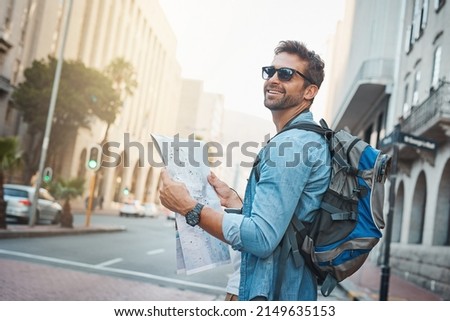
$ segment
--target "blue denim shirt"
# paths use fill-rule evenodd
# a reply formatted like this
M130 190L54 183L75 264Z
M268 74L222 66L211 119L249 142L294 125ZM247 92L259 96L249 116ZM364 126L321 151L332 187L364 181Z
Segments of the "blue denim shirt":
M291 254L285 264L279 298L273 298L278 275L280 248L279 244L293 215L303 220L311 220L311 213L319 208L322 197L328 186L330 175L330 159L327 143L321 135L310 131L291 129L276 136L260 151L259 182L255 177L255 169L250 175L246 189L243 206L243 215L235 214L226 214L223 219L223 235L235 250L241 251L241 258L239 300L249 300L257 296L263 296L271 300L317 300L317 282L309 269L304 266L296 267ZM301 114L294 119L293 123L300 121L314 122L311 112Z

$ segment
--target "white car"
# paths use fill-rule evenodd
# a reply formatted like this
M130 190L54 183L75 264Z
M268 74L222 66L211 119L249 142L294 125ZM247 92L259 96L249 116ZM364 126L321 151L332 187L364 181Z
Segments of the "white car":
M155 217L159 216L160 212L156 204L149 202L151 203L145 203L144 206L144 215L147 217Z
M31 209L35 191L35 187L31 186L14 184L3 184L4 198L7 203L6 212L6 216L10 218L15 218L18 222L27 224L29 222ZM36 216L36 224L40 220L47 220L54 224L59 224L61 219L62 211L62 207L45 188L40 188Z
M119 211L119 215L122 216L130 216L143 217L145 214L145 210L144 206L142 206L140 202L136 200L128 200L123 203L122 204Z

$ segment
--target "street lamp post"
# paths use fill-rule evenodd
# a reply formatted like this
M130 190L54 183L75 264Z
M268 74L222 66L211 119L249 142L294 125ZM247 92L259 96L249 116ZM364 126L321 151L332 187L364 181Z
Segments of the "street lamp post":
M44 136L41 151L38 173L35 185L35 191L31 208L29 226L34 226L36 219L37 204L39 197L39 192L41 185L42 175L47 154L53 118L59 86L63 61L63 57L66 40L72 7L72 0L67 0L68 5L67 6L65 16L65 20L61 45L59 49L58 58L55 74L52 90L51 98L47 118Z
M397 124L394 129L392 138L393 142L392 144L393 150L390 179L389 202L389 210L387 216L386 223L386 227L384 245L384 253L383 264L381 270L381 278L379 300L382 301L388 301L388 296L390 273L390 247L392 236L392 230L393 218L395 206L395 193L397 170L398 151L399 149L398 145L400 130L400 126L401 125Z

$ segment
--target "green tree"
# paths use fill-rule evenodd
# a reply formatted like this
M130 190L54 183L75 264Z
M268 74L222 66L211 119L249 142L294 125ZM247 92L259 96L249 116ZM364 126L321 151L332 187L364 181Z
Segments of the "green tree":
M57 159L73 141L79 128L89 128L94 116L110 125L115 119L121 105L120 96L114 88L112 80L103 73L95 69L86 67L81 61L64 61L62 70L53 122L47 159L52 168L58 169ZM27 175L28 179L38 168L39 156L49 105L57 60L49 56L48 60L35 60L31 66L24 71L25 81L19 84L13 95L15 107L22 112L24 121L28 123L28 134L32 141L26 148L27 152L24 158L28 171Z
M119 57L112 60L107 66L104 71L105 75L112 81L113 87L116 92L121 98L124 102L127 96L132 96L134 92L137 87L136 75L135 70L132 64L121 57ZM102 144L106 142L108 134L109 129L112 122L108 122L104 137Z
M105 69L105 74L112 80L114 89L121 95L125 96L132 96L138 84L135 78L135 70L132 64L126 61L124 58L118 57L111 61Z
M5 173L12 170L20 165L21 161L19 150L19 145L17 139L14 137L0 137L0 229L6 229L6 202L4 199L4 190L3 192L4 177Z
M117 57L110 62L106 67L104 71L105 75L112 81L113 87L117 94L121 97L122 101L125 101L126 98L133 95L138 84L136 80L136 73L134 68L132 64L121 57ZM99 182L99 187L98 192L101 196L104 191L104 185L103 181L104 173L104 169L100 167L100 170L95 172L96 177L95 182ZM107 123L107 127L104 134L103 138L100 144L104 149L108 149L108 135L110 127L113 122Z
M61 226L66 227L73 228L73 215L71 209L70 201L82 195L84 191L84 178L74 178L69 180L59 179L54 183L50 184L49 189L52 194L59 200L64 200L63 208L63 212L61 218Z

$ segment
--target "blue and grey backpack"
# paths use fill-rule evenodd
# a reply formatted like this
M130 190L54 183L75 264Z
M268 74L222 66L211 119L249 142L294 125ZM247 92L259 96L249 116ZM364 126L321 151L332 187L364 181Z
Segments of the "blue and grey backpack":
M312 272L317 276L323 296L328 296L339 282L356 272L365 262L370 252L378 242L382 235L380 230L384 228L383 208L384 196L384 184L390 168L390 156L382 153L365 142L344 130L334 131L329 128L325 121L320 120L321 126L311 123L301 122L286 126L281 132L293 129L301 129L315 132L324 136L328 143L331 155L331 175L329 187L324 195L320 209L316 211L313 222L303 222L294 216L281 243L281 262L284 262L291 251L296 265L302 264L301 255ZM256 164L256 179L259 180L259 172ZM277 292L274 297L279 297Z

